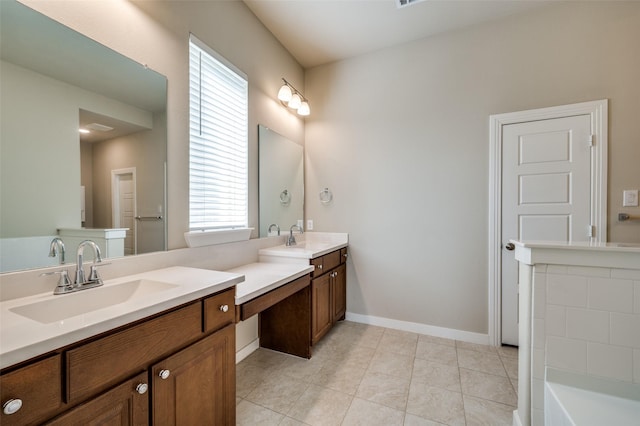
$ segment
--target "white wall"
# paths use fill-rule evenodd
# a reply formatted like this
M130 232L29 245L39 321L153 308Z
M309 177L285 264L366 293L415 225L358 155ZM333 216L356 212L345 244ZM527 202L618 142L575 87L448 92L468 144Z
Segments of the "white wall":
M313 112L306 122L306 218L313 219L316 231L350 232L351 266L348 273L348 308L349 312L487 334L487 312L489 115L493 114L610 98L609 143L609 240L640 243L640 226L616 223L614 217L621 208L622 190L640 187L640 121L637 116L640 109L640 49L640 2L570 2L522 15L418 41L308 70L306 74L305 94L313 104ZM325 206L320 203L316 194L326 186L334 192L334 202ZM640 209L624 209L639 216Z

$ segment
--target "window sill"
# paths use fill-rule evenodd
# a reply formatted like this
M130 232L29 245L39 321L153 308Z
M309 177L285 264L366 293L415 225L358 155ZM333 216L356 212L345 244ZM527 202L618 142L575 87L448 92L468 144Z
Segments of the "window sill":
M218 230L196 231L189 231L184 234L188 247L193 248L241 241L245 241L249 239L252 231L255 228L241 228L237 229Z

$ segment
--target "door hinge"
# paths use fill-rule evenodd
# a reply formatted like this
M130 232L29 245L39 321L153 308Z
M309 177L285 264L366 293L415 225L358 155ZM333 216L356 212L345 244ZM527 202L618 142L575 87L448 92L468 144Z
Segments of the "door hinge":
M589 137L588 142L589 146L592 147L594 146L595 142L595 135L593 134L592 133Z
M593 225L589 225L587 228L587 236L590 237L594 237L595 235L595 226Z

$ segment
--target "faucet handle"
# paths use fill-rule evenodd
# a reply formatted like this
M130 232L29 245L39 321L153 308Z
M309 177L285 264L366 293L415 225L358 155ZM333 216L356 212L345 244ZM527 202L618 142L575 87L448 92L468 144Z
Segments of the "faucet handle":
M68 288L72 286L69 278L67 269L57 271L42 273L39 275L41 276L60 275L57 285L54 291L54 294L60 294L66 292Z
M97 269L99 267L106 266L112 264L109 262L110 263L99 262L101 263L96 263L91 265L89 278L88 282L97 282L101 284L102 280L99 275Z

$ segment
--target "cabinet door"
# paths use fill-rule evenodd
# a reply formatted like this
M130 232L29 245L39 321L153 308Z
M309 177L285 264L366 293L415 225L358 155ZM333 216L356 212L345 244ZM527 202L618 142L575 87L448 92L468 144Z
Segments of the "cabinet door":
M312 280L312 343L316 344L323 335L330 329L332 324L331 299L331 279L330 274L325 274L318 278Z
M147 372L140 374L109 391L71 410L47 423L48 426L87 425L137 426L149 424L149 401L147 388L137 387L141 385L147 385Z
M332 287L332 308L333 322L343 320L346 312L346 266L343 264L330 273L333 275L331 283Z
M152 421L154 425L235 425L235 325L232 324L156 364L152 368Z

